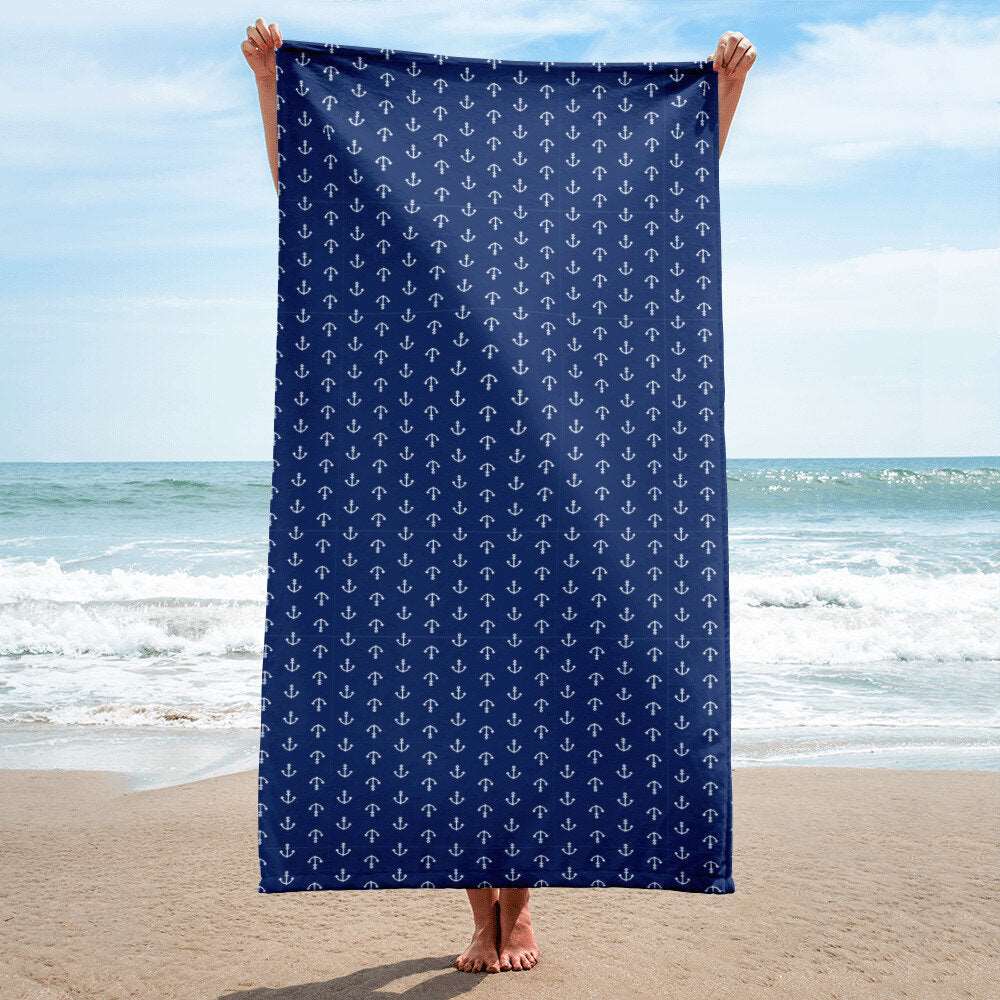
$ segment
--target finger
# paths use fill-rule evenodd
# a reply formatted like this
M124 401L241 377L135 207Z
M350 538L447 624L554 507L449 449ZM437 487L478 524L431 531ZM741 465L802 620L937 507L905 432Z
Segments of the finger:
M727 67L727 61L729 46L731 35L727 33L720 37L718 45L718 57L717 61L719 66L720 71L724 71Z
M738 44L742 36L737 33L731 33L727 38L725 45L724 53L722 61L727 70L730 66L731 60Z
M275 48L280 48L282 44L282 39L278 25L272 22L269 26L269 31Z
M738 61L739 72L743 75L748 73L756 58L756 48L752 45L748 45L741 55Z
M739 66L745 68L745 56L750 47L750 43L748 39L744 39L739 42L736 48L729 66L729 71L730 75L735 75Z
M247 39L242 42L240 47L248 63L252 63L259 55L257 48Z
M267 27L262 18L258 18L256 22L248 28L248 36L260 47L265 51L269 50L273 47Z
M272 51L275 47L274 39L271 35L269 27L266 21L261 16L255 23L255 27L266 46L267 50Z
M729 31L720 36L716 49L716 67L720 72L726 69L730 52L737 34Z

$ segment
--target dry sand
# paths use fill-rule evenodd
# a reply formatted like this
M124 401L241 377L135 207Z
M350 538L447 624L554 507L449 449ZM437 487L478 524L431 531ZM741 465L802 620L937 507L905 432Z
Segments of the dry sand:
M447 1000L464 994L562 1000L582 998L785 998L995 998L998 941L996 859L999 775L831 768L738 769L735 774L735 895L711 897L670 891L554 889L535 890L534 921L543 953L532 971L468 976L449 967L467 940L465 890L394 890L258 895L256 885L254 775L243 774L157 791L128 793L116 779L93 774L56 772L0 772L0 819L3 867L0 889L0 995L6 998L239 998L245 1000L321 998Z

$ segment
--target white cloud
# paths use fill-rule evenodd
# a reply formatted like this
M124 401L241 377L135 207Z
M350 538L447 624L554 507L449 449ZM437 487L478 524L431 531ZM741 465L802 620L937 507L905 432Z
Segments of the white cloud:
M766 47L749 75L721 166L726 183L765 184L811 184L832 179L851 165L911 150L946 149L983 150L1000 146L1000 17L967 16L942 9L918 16L891 13L877 16L859 25L832 23L802 25L809 38L771 65Z
M751 264L730 262L724 290L727 321L744 336L785 336L810 331L823 337L835 333L871 333L883 335L894 331L993 335L994 341L1000 331L1000 316L994 291L1000 268L1000 248L964 249L948 246L937 248L901 249L887 248L832 262Z
M42 26L49 29L87 33L88 29L99 31L110 24L119 29L171 28L199 29L229 25L239 38L245 26L259 15L282 24L286 37L334 41L357 37L359 28L376 24L390 44L398 44L390 37L402 29L449 42L453 40L488 46L485 55L493 54L491 46L508 40L599 33L641 20L650 30L678 15L656 0L589 0L559 4L546 0L431 0L291 0L266 11L252 11L245 3L228 0L206 4L200 0L134 0L127 4L110 3L105 0L81 0L69 6L62 0L37 0L10 13L5 21L14 29L30 30ZM447 54L478 54L452 49ZM302 35L300 28L323 33Z
M70 122L82 129L100 131L109 129L122 117L140 116L145 120L225 112L240 104L240 96L233 86L228 65L216 59L196 65L180 67L172 71L152 68L141 74L123 69L106 56L101 60L88 53L65 52L60 56L56 73L40 63L35 52L8 52L0 72L0 85L6 98L0 108L0 121L7 123L29 123L36 130L56 122Z
M941 248L881 249L844 259L817 263L748 263L730 260L723 294L727 384L728 442L733 455L949 455L996 454L1000 437L1000 319L992 290L1000 267L1000 249Z

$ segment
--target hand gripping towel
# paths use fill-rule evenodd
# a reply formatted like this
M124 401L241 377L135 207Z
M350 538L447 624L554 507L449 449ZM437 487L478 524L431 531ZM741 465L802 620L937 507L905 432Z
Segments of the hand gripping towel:
M717 78L709 63L559 63L470 58L289 41L278 50L279 268L273 463L259 777L260 891L487 887L626 887L724 893L733 892L727 514L721 297Z

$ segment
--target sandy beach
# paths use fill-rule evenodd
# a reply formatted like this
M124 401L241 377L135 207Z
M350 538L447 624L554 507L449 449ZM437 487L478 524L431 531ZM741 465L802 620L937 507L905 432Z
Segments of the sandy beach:
M254 774L244 773L156 791L129 792L119 779L95 773L0 772L0 814L5 872L0 889L0 994L5 998L225 998L284 1000L341 996L359 1000L403 994L416 1000L445 1000L468 993L568 1000L579 998L986 998L997 975L998 912L995 858L1000 776L988 773L829 768L737 769L735 772L735 895L722 897L644 890L536 889L534 915L543 957L534 970L486 976L457 973L449 964L466 942L468 920L463 890L397 890L259 895L256 891Z

